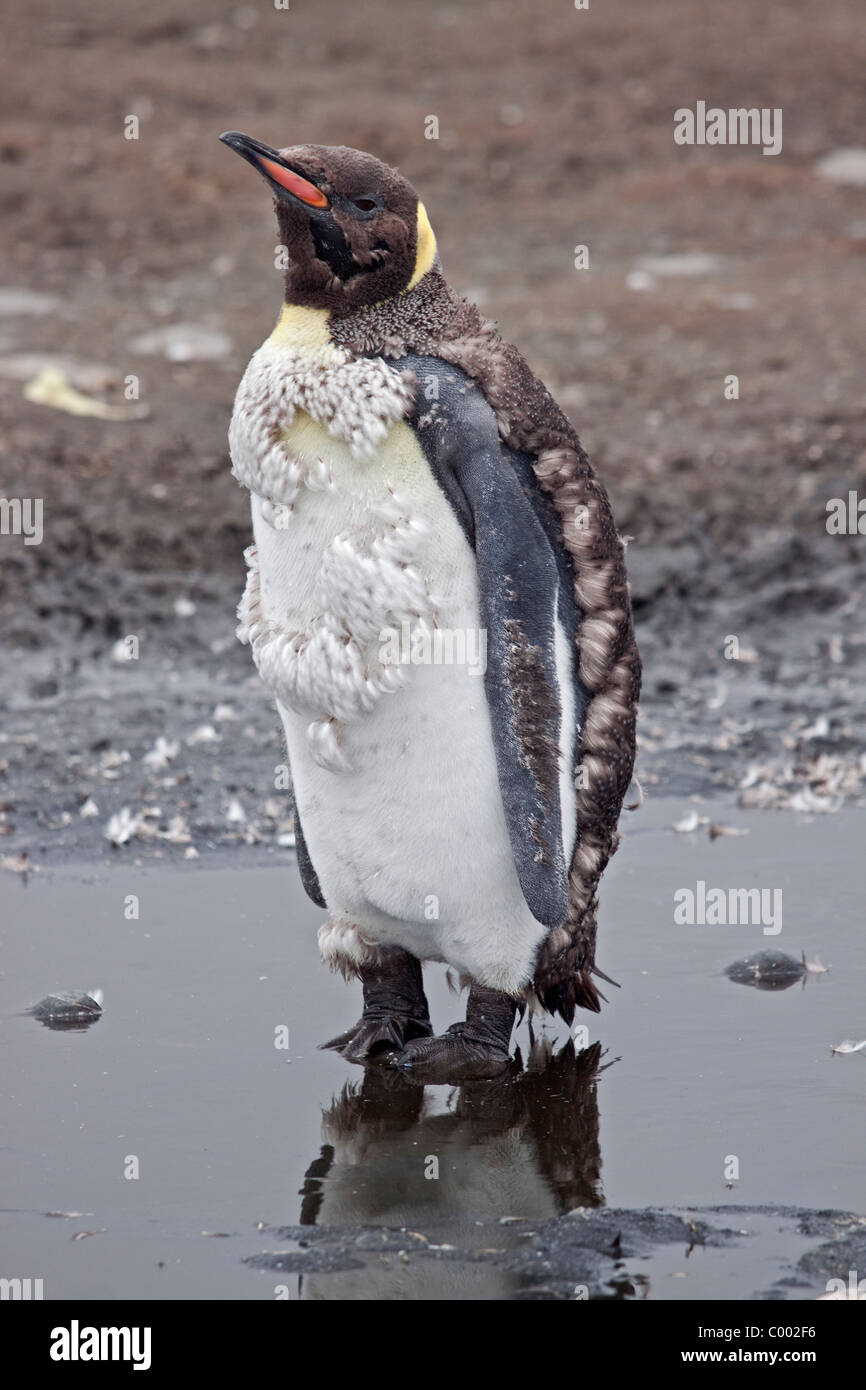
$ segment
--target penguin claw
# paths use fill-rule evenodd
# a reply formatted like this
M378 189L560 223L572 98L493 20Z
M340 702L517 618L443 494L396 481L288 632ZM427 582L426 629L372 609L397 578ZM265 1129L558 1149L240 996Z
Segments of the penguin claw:
M336 1050L348 1061L363 1063L387 1053L399 1054L410 1040L427 1038L433 1031L429 1021L418 1018L393 1015L387 1015L377 1018L363 1018L352 1028L320 1046L321 1050Z
M508 1050L490 1042L475 1040L466 1035L466 1023L454 1025L443 1035L422 1038L408 1043L392 1064L413 1079L432 1084L457 1084L465 1081L491 1079L501 1075L508 1067L511 1060Z

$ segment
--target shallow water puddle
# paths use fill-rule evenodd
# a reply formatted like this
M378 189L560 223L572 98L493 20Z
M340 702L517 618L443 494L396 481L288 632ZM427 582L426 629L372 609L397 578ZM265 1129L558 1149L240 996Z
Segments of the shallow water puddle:
M281 1282L293 1297L512 1297L520 1281L489 1262L485 1250L519 1248L526 1228L501 1218L543 1219L578 1206L677 1208L779 1204L866 1210L866 1055L833 1056L830 1044L866 1034L866 955L861 948L863 815L857 811L804 821L787 814L729 812L722 818L750 830L746 838L675 834L669 827L689 806L658 801L625 820L626 838L603 886L599 965L620 982L601 1017L582 1016L591 1051L562 1052L566 1029L539 1031L531 1056L526 1022L517 1033L521 1061L502 1082L422 1089L382 1068L365 1071L316 1046L356 1020L361 991L333 976L317 961L316 928L323 915L304 897L294 868L129 867L120 855L109 868L0 875L3 1147L0 1156L2 1275L44 1279L45 1297L271 1298ZM691 1252L675 1244L627 1266L648 1278L638 1297L745 1297L768 1286L805 1243L773 1219L720 1213L717 1224L754 1232L744 1248ZM242 1261L263 1251L299 1249L279 1228L311 1223L408 1228L412 1241L478 1251L477 1263L402 1254L372 1231L370 1248L342 1271L322 1252L318 1272L256 1270ZM676 925L673 895L702 881L708 887L782 890L782 927ZM732 959L765 949L818 951L830 972L772 993L733 983L722 972ZM86 1030L54 1031L22 1012L50 992L103 989L104 1015ZM429 968L428 987L435 1022L442 1028L463 1012L439 968Z

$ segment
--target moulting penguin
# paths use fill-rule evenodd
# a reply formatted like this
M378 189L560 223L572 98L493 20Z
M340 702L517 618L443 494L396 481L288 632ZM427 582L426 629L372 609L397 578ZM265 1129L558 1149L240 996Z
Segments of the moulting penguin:
M296 807L297 857L306 892L329 916L318 932L324 961L363 983L364 1012L357 1025L329 1044L353 1062L383 1057L430 1081L493 1074L507 1063L515 1014L529 1003L571 1022L576 1007L600 1010L595 958L597 885L618 840L617 823L633 768L640 675L624 556L608 501L573 428L521 356L444 278L427 212L409 182L375 157L349 148L305 145L277 150L235 131L219 137L263 174L273 193L286 264L284 305L274 332L253 356L238 391L229 435L234 475L251 493L254 538L238 628L275 700L284 727ZM421 979L425 960L452 965L469 989L465 1022L434 1036Z

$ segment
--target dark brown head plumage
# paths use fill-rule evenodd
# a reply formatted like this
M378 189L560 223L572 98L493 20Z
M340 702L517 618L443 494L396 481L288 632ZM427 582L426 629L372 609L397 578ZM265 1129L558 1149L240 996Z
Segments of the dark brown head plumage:
M370 154L343 146L301 145L274 149L238 132L228 132L220 138L257 168L272 187L281 240L287 251L286 301L296 305L328 309L336 317L396 296L408 287L415 273L418 250L418 194L398 172Z

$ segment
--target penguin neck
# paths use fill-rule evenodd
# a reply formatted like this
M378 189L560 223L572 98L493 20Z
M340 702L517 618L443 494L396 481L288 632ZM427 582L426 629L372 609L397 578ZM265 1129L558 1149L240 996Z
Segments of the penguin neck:
M436 263L414 287L396 296L372 305L355 307L345 314L336 314L327 308L318 308L284 302L276 327L268 341L270 346L327 367L345 360L345 352L355 356L381 355L394 358L410 353L435 353L438 344L460 336L476 334L483 329L483 321L476 308L458 296L447 283Z
M307 358L318 358L326 361L336 355L335 345L330 332L331 313L329 309L308 307L285 302L282 306L279 319L267 343L274 348Z
M357 355L375 353L390 357L398 357L410 352L433 352L437 343L464 333L467 313L478 314L450 288L436 262L413 287L394 297L375 304L354 308L348 314L334 315L328 326L331 340L339 346Z

